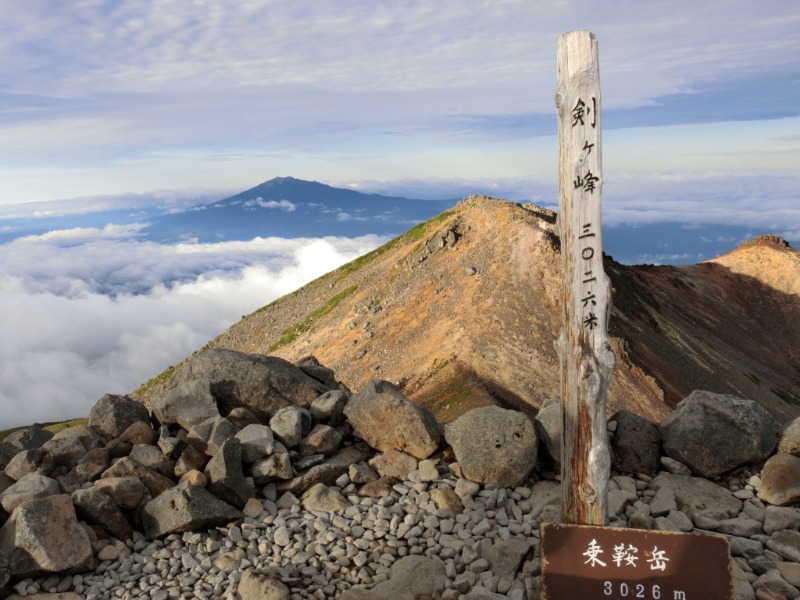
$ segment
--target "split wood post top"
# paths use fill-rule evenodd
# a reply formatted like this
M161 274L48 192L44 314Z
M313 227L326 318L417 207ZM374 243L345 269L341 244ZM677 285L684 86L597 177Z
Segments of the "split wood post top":
M601 238L601 191L603 182L601 152L601 110L597 43L593 33L586 31L573 31L559 36L556 105L558 115L560 155L559 165L560 205L558 220L560 231L562 266L562 329L558 344L561 364L561 391L563 416L562 461L562 515L565 523L607 525L607 494L610 463L606 426L606 391L614 369L614 356L608 344L608 318L610 310L610 285L603 268Z

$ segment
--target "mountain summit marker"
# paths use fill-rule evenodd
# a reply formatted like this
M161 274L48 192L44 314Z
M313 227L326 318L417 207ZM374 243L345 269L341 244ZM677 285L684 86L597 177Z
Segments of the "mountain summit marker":
M601 191L603 182L601 152L601 109L597 42L593 32L573 31L560 35L557 56L557 89L555 97L559 128L559 222L562 260L562 328L558 343L561 368L561 389L563 420L562 458L562 514L565 524L608 525L607 492L610 469L610 458L606 428L606 392L614 370L615 358L609 345L607 331L610 308L610 283L604 271L601 241Z

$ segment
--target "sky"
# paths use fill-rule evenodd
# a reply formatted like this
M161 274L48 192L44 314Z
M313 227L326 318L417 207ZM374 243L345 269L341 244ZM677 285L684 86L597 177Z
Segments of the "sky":
M670 221L749 225L800 243L800 7L787 0L681 0L638 2L631 0L496 0L206 1L0 0L0 229L4 215L76 214L157 204L171 210L228 196L277 176L291 176L366 191L425 198L454 198L476 193L552 206L557 203L556 49L559 33L591 29L598 39L603 113L604 222L609 226ZM250 242L164 246L137 239L137 225L109 223L57 231L0 245L0 403L4 408L0 426L82 415L103 392L125 393L198 347L243 315L384 241L378 238L258 239Z

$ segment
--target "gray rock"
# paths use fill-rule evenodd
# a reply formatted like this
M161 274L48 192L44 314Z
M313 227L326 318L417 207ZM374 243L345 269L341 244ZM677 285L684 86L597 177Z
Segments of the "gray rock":
M167 389L153 399L151 403L154 416L161 425L179 425L188 432L193 426L208 419L220 416L216 400L211 392L212 384L208 379L198 378Z
M106 394L97 401L90 411L88 423L88 428L108 439L119 437L129 426L136 422L150 423L150 417L146 408L143 404L123 395Z
M287 361L278 357L255 354L246 354L226 349L212 348L194 355L177 369L167 384L167 389L173 389L187 382L205 378L211 382L211 390L221 414L226 414L238 407L245 407L256 415L262 422L266 422L278 409L294 405L307 407L320 395L330 389Z
M340 385L336 378L333 370L323 365L313 356L308 356L299 360L295 365L312 378L318 381L330 389L337 389Z
M208 488L215 496L240 509L244 507L248 500L255 496L255 489L252 481L245 478L242 469L241 442L233 436L225 442L218 453L209 461L204 472L208 480Z
M626 490L609 490L607 496L608 511L610 515L624 515L626 508L638 499L637 493Z
M660 461L665 470L669 473L677 475L691 475L691 469L682 463L667 456L661 456Z
M372 378L360 392L351 397L345 408L344 413L356 431L356 435L372 447L383 452L393 449L400 450L420 460L428 457L436 451L441 441L442 435L441 428L430 411L411 402L390 383Z
M10 516L18 506L31 500L45 498L60 494L60 489L57 481L41 474L35 472L24 476L17 482L5 490L0 496L0 504Z
M344 421L344 409L348 401L349 397L344 391L335 389L323 394L314 400L310 406L310 410L313 418L316 423L326 423L334 426Z
M146 538L157 539L172 533L191 531L214 526L220 526L243 517L243 513L215 496L205 488L192 486L187 481L166 491L145 505L142 511L142 522Z
M55 435L50 431L42 429L40 426L35 425L12 432L3 441L16 447L18 451L40 448Z
M778 453L767 460L761 472L761 484L758 489L758 496L761 500L777 506L783 506L800 501L800 457L784 453Z
M370 459L369 464L381 477L395 477L402 480L407 479L409 474L418 468L418 461L413 457L401 451L392 449Z
M0 553L6 556L9 562L11 577L17 579L51 573L68 574L88 571L94 568L94 561L91 544L84 529L79 525L73 504L68 495L55 495L49 497L32 500L19 507L0 530Z
M393 486L401 482L401 480L395 477L389 476L385 477L382 477L371 482L364 484L358 491L359 496L375 498L382 498L391 495L393 492Z
M102 474L102 478L113 477L136 477L143 483L148 490L151 496L155 498L175 485L173 480L153 470L147 468L129 457L124 457L113 464Z
M8 476L17 481L26 475L32 473L37 472L43 475L49 475L51 471L55 468L55 463L50 453L42 448L19 451L8 463L5 468L5 472Z
M11 576L10 566L8 561L2 553L0 553L0 591L7 584Z
M295 406L291 406L277 410L269 421L269 425L274 435L286 448L291 449L297 447L302 439L310 432L312 425L312 419L311 414L308 410Z
M138 506L145 494L149 493L144 484L136 477L129 476L127 477L110 477L98 480L94 483L95 489L111 498L117 506L123 509L131 510Z
M777 451L780 453L784 453L796 455L800 455L800 416L784 428L780 435Z
M678 404L676 408L659 426L666 454L687 465L695 472L707 478L713 478L740 466L765 460L776 447L778 426L768 411L755 401L742 399L728 395L696 390Z
M64 466L68 468L73 468L91 450L106 446L104 439L83 425L78 425L64 430L60 432L41 447L52 454L56 466Z
M483 484L495 483L504 487L515 487L524 483L536 464L538 443L534 425L528 417L522 413L505 409L495 406L488 406L469 411L445 427L445 438L452 447L463 474L467 478Z
M660 447L661 439L658 427L643 417L628 411L619 411L612 418L617 424L616 432L611 442L612 458L612 469L626 473L635 473L656 474L659 470Z
M138 444L153 444L156 439L156 432L149 422L139 421L129 426L120 436L109 441L106 447L109 453L110 458L120 458L128 455L132 447Z
M375 481L380 477L367 463L362 462L350 466L348 470L348 475L351 482L357 485L361 485Z
M561 484L555 481L538 481L533 485L531 496L526 502L530 508L530 515L535 518L539 516L547 506L556 506L560 512L561 498Z
M650 514L655 517L664 516L673 510L677 509L674 491L668 487L661 487L656 493L650 503Z
M546 400L536 416L535 422L537 434L547 453L550 457L556 470L560 470L561 466L561 444L563 423L561 403L559 399Z
M109 467L109 454L107 448L99 448L90 451L79 461L75 468L75 472L76 476L81 483L93 481L100 477L103 472Z
M683 512L676 510L674 510L669 512L666 516L655 518L655 529L664 531L691 532L694 528L692 521Z
M517 538L513 538L508 540L499 539L493 544L489 558L490 568L493 574L501 578L505 578L513 581L521 567L524 560L528 554L533 552L534 548L527 541Z
M440 559L422 556L410 555L402 558L395 562L391 569L391 576L389 580L380 583L370 590L364 590L356 587L346 591L340 596L341 600L414 600L437 597L444 589L447 581L444 564Z
M250 472L256 484L263 485L274 481L291 479L295 474L291 463L291 459L288 452L279 452L267 457L259 460L252 464Z
M796 562L800 562L800 532L792 530L778 531L771 535L766 545L772 551L790 561Z
M209 436L206 441L206 454L213 456L217 454L228 440L235 437L239 433L240 429L223 417L218 417L213 420Z
M796 530L800 529L800 509L789 507L767 506L765 512L764 530L767 535L771 535L777 531L788 529Z
M739 565L734 559L730 563L731 567L734 591L733 600L755 600L755 593L750 583L745 574Z
M344 511L353 504L348 500L338 491L329 487L322 483L318 483L309 488L303 495L301 499L301 504L305 510L310 511L331 512Z
M159 432L159 437L157 444L163 455L168 458L179 458L187 444L185 440L171 436L168 425L161 425Z
M273 432L268 426L261 424L249 424L242 429L235 435L241 443L242 460L247 463L253 463L263 458L271 455L275 450L275 444Z
M148 469L152 470L167 476L174 475L175 461L166 457L158 447L150 445L138 444L132 447L129 457Z
M8 464L20 450L18 447L4 441L0 441L0 470L4 470Z
M718 514L720 519L737 517L742 507L742 502L733 496L729 490L704 479L695 477L663 473L649 481L649 487L656 491L664 487L672 489L679 509L692 519L694 512L711 508Z
M754 590L765 588L783 595L788 600L792 600L800 595L800 590L789 584L782 576L779 570L773 569L762 575L752 584Z
M763 528L762 523L753 519L740 517L740 518L721 520L716 529L721 533L748 538L758 534L763 533Z
M321 454L325 456L329 456L335 453L339 448L342 442L342 435L335 429L329 425L321 424L317 424L307 436L302 439L299 445L299 450L302 456L310 456L316 454Z
M290 600L290 589L283 583L265 574L250 570L243 572L237 589L238 595L241 600Z
M133 533L132 527L124 517L118 505L107 495L95 488L76 490L71 496L77 514L88 523L101 526L111 535L120 540L132 539Z
M250 410L244 407L236 407L227 414L226 417L231 423L242 429L246 428L248 425L257 424L261 424L259 418Z
M296 494L301 494L318 482L328 485L334 485L338 477L348 472L350 466L363 461L367 458L367 454L353 445L342 449L323 463L312 467L290 480L277 482L276 486L279 491L283 492L290 491Z
M175 465L174 475L179 478L187 473L194 470L202 471L208 461L208 457L202 452L193 446L187 445L183 450Z

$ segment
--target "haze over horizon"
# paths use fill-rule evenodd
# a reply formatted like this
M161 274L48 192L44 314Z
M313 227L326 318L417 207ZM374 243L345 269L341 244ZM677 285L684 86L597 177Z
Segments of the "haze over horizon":
M671 223L728 226L781 235L797 247L800 240L800 10L782 0L633 3L580 0L544 2L357 2L340 3L257 1L227 5L205 1L124 3L82 0L63 5L34 0L7 10L0 23L0 233L9 233L11 216L73 216L75 224L0 245L0 311L5 317L0 352L0 405L11 406L0 427L82 415L104 392L125 393L195 349L244 314L384 242L385 236L340 237L335 231L315 239L262 239L166 245L143 240L137 216L155 207L174 212L226 197L276 176L290 176L362 191L417 198L456 198L478 193L553 207L557 200L557 148L554 97L557 38L563 31L590 29L599 41L603 111L604 223L610 227ZM129 220L89 224L88 216L113 209L128 211ZM646 262L670 262L671 251L655 249Z

